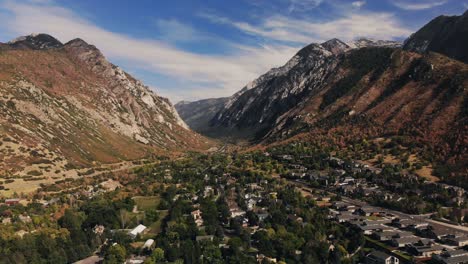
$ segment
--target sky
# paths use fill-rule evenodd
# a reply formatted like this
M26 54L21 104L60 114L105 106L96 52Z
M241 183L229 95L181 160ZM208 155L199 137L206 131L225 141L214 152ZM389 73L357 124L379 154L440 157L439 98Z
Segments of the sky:
M158 94L167 97L174 103L180 101L229 96L271 68L283 65L301 48L311 43L319 43L332 38L338 38L344 41L351 41L361 37L402 41L436 16L443 15L461 15L468 7L468 0L228 0L141 0L137 1L111 0L0 0L0 42L6 42L20 36L35 33L48 33L64 43L78 37L99 48L109 60L142 81Z

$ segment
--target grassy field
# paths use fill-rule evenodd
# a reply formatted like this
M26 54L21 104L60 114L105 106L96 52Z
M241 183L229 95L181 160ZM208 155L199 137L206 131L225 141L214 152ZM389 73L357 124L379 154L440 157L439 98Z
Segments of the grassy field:
M168 210L158 210L159 214L159 219L148 227L150 228L149 232L146 235L150 238L154 236L159 234L161 231L161 225L163 220L168 214Z
M138 208L138 210L143 211L149 210L152 209L156 209L160 201L160 197L156 196L134 196L133 199Z

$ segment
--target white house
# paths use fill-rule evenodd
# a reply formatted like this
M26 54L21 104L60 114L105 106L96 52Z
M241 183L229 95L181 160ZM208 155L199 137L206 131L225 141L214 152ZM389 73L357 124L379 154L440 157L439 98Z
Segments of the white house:
M147 227L143 225L139 224L141 225L139 225L129 232L129 235L133 238L135 238L137 235L142 233Z

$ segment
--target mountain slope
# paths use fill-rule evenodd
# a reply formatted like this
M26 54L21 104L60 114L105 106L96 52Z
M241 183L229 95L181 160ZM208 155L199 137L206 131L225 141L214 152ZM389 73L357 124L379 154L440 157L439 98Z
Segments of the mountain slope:
M287 140L305 138L329 149L350 150L358 157L376 159L376 152L383 156L389 155L389 150L381 151L380 141L387 142L396 156L412 155L412 159L435 166L451 166L450 172L466 183L468 151L468 109L468 65L443 55L445 53L458 59L463 59L466 48L462 49L460 43L465 43L466 34L454 36L468 28L464 23L467 13L460 17L441 17L434 20L407 40L403 50L397 42L360 40L348 45L336 39L320 44L312 44L304 48L284 66L270 71L233 96L211 121L211 128L230 136L248 139L255 143L271 144ZM424 40L430 35L430 43ZM441 51L435 47L447 47ZM357 152L354 146L362 150Z
M0 156L3 161L0 167L0 175L24 175L46 167L50 177L62 177L65 169L77 166L89 166L94 163L113 163L121 160L138 159L167 150L199 148L206 145L205 139L188 129L168 100L157 95L148 88L118 67L108 62L101 52L95 47L79 39L72 40L64 45L54 38L45 34L41 34L18 38L10 43L0 45L0 130L2 139L0 145Z
M422 53L428 51L437 52L466 63L468 63L468 10L462 16L440 16L434 19L415 33L409 38L406 41L403 48L406 50L414 51Z
M350 47L336 38L325 43L319 44L311 44L300 51L289 61L283 66L278 68L274 68L245 87L238 93L232 96L223 109L211 120L210 124L213 130L219 129L227 135L235 137L260 138L275 126L276 119L303 100L303 98L307 96L318 88L322 86L328 76L337 65L340 54Z
M204 134L208 136L217 136L210 134L209 123L212 118L223 108L228 101L229 98L214 98L212 99L207 99L191 102L182 101L174 105L177 111L181 117L187 124L190 128L197 132Z

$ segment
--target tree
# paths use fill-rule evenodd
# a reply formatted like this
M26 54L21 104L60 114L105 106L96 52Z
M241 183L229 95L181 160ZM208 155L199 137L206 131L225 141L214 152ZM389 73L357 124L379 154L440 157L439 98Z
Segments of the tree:
M154 249L150 257L146 259L144 263L147 264L154 264L158 263L163 262L165 258L164 255L164 250L160 248L155 248L157 249Z
M126 249L122 246L118 244L111 245L108 249L104 259L104 263L109 264L120 264L124 262L125 262L126 256Z

